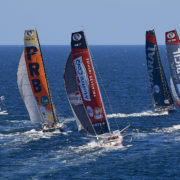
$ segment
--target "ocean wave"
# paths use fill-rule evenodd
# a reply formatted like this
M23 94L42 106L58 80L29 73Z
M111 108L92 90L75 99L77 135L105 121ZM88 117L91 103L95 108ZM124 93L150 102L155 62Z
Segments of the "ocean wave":
M148 110L150 111L146 111L137 113L133 113L129 114L121 113L108 114L107 117L110 118L125 117L135 117L150 116L159 116L168 115L168 112L165 111L160 113L158 113Z
M8 115L8 112L6 111L2 111L1 110L0 115Z

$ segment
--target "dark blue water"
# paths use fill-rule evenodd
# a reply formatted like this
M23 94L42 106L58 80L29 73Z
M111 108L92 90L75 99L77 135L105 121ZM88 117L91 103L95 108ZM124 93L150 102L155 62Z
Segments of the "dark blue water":
M64 120L69 130L63 134L57 133L47 133L43 134L40 130L36 129L29 119L28 113L20 96L16 82L16 77L17 69L20 57L23 50L23 46L0 46L0 95L6 96L6 103L8 110L8 115L0 115L0 179L31 179L36 180L43 179L56 179L60 180L81 179L105 180L110 179L114 180L121 179L125 180L133 179L138 180L143 179L168 179L180 179L180 112L179 110L175 113L168 115L159 115L152 112L152 100L147 76L144 46L90 46L95 58L97 66L103 80L103 84L106 90L113 108L113 112L109 109L108 101L104 98L104 102L109 119L110 124L113 131L117 128L113 117L115 117L122 129L129 121L131 125L128 131L133 138L131 143L125 142L124 147L111 148L100 148L95 141L84 134L79 134L69 105L65 94L63 76L65 63L70 50L70 46L42 46L42 49L53 98L60 119ZM168 73L164 46L160 46L160 51L166 73ZM105 93L102 92L102 96L105 97Z

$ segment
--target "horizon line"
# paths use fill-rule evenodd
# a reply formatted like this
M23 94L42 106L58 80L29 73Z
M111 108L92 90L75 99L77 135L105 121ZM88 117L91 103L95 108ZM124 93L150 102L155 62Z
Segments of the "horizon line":
M138 46L146 45L144 44L89 44L89 46L129 46L140 45ZM70 46L70 44L39 44L42 46ZM24 46L24 44L0 44L0 46ZM160 45L166 45L164 44L157 44Z

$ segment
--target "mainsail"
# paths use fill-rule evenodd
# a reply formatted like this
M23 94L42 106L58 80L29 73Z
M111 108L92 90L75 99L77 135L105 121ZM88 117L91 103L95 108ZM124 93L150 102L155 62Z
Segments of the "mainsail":
M44 65L37 33L35 30L27 30L29 31L25 31L24 40L24 50L21 57L19 64L17 75L17 81L19 90L23 100L29 113L30 118L32 122L44 124L54 124L58 122L56 111L53 103L48 84L47 77L45 71Z
M76 78L75 73L73 67L71 54L70 54L67 60L64 73L64 77L65 87L68 99L73 112L75 117L76 117L76 121L78 126L78 130L81 131L86 131L89 133L94 134L94 130L89 118L86 110L84 105L78 88L76 82Z
M146 55L148 74L150 83L151 91L154 103L155 110L159 111L169 109L166 109L174 106L174 104L173 99L171 95L162 65L161 60L159 53L156 39L154 30L149 30L151 31L146 31Z
M180 109L180 43L178 35L175 29L171 31L165 33L166 48L167 56L167 57L170 73L170 81L173 95L178 106Z
M84 33L83 31L79 31L81 32L72 33L71 42L71 54L68 59L66 66L65 73L65 84L68 97L70 103L73 110L83 129L87 131L88 133L97 135L111 132L110 130L106 115L101 96L96 78L91 58L88 48ZM76 99L77 100L73 100L73 98ZM68 78L70 82L68 82Z

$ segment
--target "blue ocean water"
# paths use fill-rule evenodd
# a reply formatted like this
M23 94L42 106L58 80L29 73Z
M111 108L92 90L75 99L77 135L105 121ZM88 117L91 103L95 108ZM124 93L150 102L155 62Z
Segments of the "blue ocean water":
M0 115L0 179L15 179L19 180L24 179L40 180L49 179L68 180L72 179L115 180L120 179L127 180L131 179L136 180L173 179L180 179L180 158L179 154L180 144L180 111L167 115L160 115L152 112L152 101L147 74L144 46L90 46L94 58L110 101L113 108L113 112L110 110L109 105L102 88L100 78L98 78L107 114L109 118L111 129L116 130L115 117L121 129L126 126L128 120L131 125L127 133L132 137L132 141L128 142L128 136L123 146L117 147L99 147L96 142L85 134L78 133L76 123L67 100L64 86L63 73L66 60L70 51L70 46L42 46L42 51L53 97L56 108L60 119L66 123L68 130L63 133L43 133L32 124L29 119L28 113L20 96L17 86L16 79L17 68L21 54L23 50L23 46L0 46L0 95L6 96L6 104L8 111L8 115ZM164 45L159 47L166 74L169 78Z

